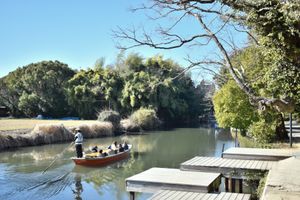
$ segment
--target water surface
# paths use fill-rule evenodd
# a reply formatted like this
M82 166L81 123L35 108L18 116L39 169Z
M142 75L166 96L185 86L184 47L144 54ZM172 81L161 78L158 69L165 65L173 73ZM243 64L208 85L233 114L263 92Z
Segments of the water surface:
M95 145L106 147L115 140L119 142L126 140L133 145L133 150L130 157L126 160L115 163L111 165L99 168L76 166L69 158L74 155L74 147L68 147L69 144L58 144L24 148L13 151L0 153L0 199L49 199L53 200L82 199L98 199L117 200L129 199L129 196L125 189L125 179L135 174L153 167L159 167L178 168L181 163L195 156L221 156L222 144L225 144L225 149L234 146L234 142L228 133L222 132L209 128L182 128L169 131L160 131L150 132L145 135L122 136L111 138L102 138L85 140L84 147L86 149ZM43 174L42 173L53 160L58 155L66 149L65 153L59 157L53 166ZM143 200L148 198L151 194L137 194L137 200Z

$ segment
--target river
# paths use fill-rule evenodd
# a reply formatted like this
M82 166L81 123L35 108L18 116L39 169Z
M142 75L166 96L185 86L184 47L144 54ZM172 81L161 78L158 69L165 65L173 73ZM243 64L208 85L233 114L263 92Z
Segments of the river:
M27 147L12 151L0 153L0 199L33 199L31 200L43 199L60 200L79 199L92 200L94 199L117 200L129 199L129 195L125 189L125 179L135 174L153 167L159 167L178 168L181 163L195 156L221 156L222 146L225 143L225 149L234 146L234 142L228 133L221 132L211 128L181 128L168 131L160 131L148 132L144 135L121 136L110 138L101 138L85 140L84 145L85 149L96 145L105 147L109 145L115 140L119 142L126 140L133 145L133 150L130 157L126 160L118 162L108 166L97 168L79 166L75 166L73 162L70 158L74 155L74 147L67 148L69 144L59 144L34 147ZM52 167L43 174L42 173L58 154L59 155L66 147L67 149L64 154L59 157ZM141 194L137 193L137 200L143 200L148 198L150 194Z

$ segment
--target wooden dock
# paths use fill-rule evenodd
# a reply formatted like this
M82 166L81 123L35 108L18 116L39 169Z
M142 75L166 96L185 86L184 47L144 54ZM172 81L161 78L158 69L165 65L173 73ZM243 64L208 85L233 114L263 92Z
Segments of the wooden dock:
M188 170L206 172L212 172L225 174L234 171L242 173L243 172L250 170L267 171L271 169L277 162L278 161L251 160L229 159L225 158L209 157L199 157L197 156L183 163L181 163L181 170Z
M251 148L230 148L223 152L223 158L234 159L253 160L275 161L283 160L292 156L294 152L292 150L274 149L269 149Z
M212 193L189 192L186 191L166 190L161 190L159 191L149 198L149 200L250 200L251 195L249 194L228 193L222 192L218 194Z
M215 182L220 181L221 173L210 173L187 171L182 171L178 169L162 168L152 168L150 169L135 175L126 179L126 189L130 194L130 199L134 199L134 193L139 192L154 193L162 189L172 190L176 190L192 192L209 192L217 189L213 187Z

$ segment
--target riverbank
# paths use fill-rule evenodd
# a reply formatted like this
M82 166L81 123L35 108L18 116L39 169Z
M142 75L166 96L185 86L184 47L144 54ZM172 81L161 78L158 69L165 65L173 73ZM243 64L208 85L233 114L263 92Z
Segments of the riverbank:
M113 125L109 122L103 122L88 120L90 121L78 120L42 120L20 119L7 119L5 120L0 120L0 151L15 148L29 146L36 146L40 145L67 142L74 140L74 135L73 133L75 128L80 128L85 139L86 138L107 137L116 135Z
M74 133L75 128L80 128L83 134L84 139L85 138L110 137L122 134L123 133L129 133L140 134L144 132L143 126L137 123L131 122L133 121L129 119L121 120L119 124L115 125L110 122L103 122L96 120L48 120L26 119L0 119L0 151L15 148L29 146L35 146L47 144L52 144L72 141L74 137L73 131ZM161 126L152 125L147 127L147 131L156 129ZM156 123L152 120L143 120L144 126L145 122L147 123Z

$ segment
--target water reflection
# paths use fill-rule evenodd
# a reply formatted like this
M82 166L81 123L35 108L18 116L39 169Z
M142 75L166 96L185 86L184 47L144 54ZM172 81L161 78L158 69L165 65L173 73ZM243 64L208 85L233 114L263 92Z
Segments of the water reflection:
M74 199L77 200L82 200L81 195L81 194L83 191L83 187L81 181L81 176L82 175L76 174L74 179L75 181L75 188L76 189L72 190L74 194Z
M98 168L92 167L75 166L69 158L75 155L74 147L70 147L55 163L45 174L42 174L43 170L51 163L53 159L63 151L70 144L60 144L28 148L24 148L17 151L6 152L0 153L0 183L2 187L0 194L1 199L98 199L128 199L128 195L125 189L125 179L135 174L153 167L159 167L178 168L180 163L197 155L204 156L220 156L223 142L227 148L234 145L230 136L214 130L206 128L183 128L170 131L162 131L152 132L146 135L123 136L112 138L105 138L86 140L84 143L84 149L97 145L101 148L107 147L115 140L119 142L126 140L129 143L133 144L133 150L129 158L111 165ZM150 196L147 194L139 194L136 198L142 200Z

